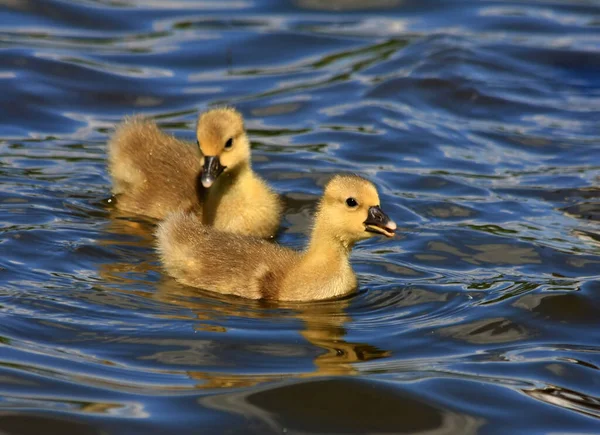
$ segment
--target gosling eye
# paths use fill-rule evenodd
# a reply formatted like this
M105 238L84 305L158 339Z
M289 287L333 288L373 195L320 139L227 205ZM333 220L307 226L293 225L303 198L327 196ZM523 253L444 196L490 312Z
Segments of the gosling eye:
M354 208L358 206L358 203L355 198L354 198L351 197L346 199L346 203L348 207Z
M233 144L233 138L229 138L226 142L224 146L225 149L228 150L232 148Z

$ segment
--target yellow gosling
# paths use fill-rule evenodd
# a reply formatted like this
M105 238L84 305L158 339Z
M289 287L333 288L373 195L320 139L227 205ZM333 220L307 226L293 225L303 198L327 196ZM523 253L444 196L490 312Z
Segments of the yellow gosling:
M223 108L209 111L201 115L198 122L197 137L198 143L203 155L201 160L202 166L201 183L206 189L202 220L204 224L213 226L219 230L264 238L274 236L281 220L282 206L280 198L251 168L251 154L250 143L244 127L244 122L240 113L230 108Z
M252 170L250 162L250 144L241 114L232 108L220 108L210 110L200 115L196 132L198 148L160 131L153 121L137 117L130 118L118 126L108 145L109 171L113 181L113 192L117 197L117 207L122 210L161 219L173 212L180 210L194 213L207 225L213 226L219 230L264 238L271 237L276 233L281 218L282 206L279 196Z
M164 266L169 274L183 284L225 294L232 294L248 298L296 301L309 301L338 297L353 291L358 284L349 260L350 252L355 243L379 233L392 238L397 225L381 210L378 193L374 185L365 179L354 175L337 175L328 183L318 207L309 244L302 253L255 238L217 231L203 225L194 214L182 212L175 213L161 223L157 231L157 248Z

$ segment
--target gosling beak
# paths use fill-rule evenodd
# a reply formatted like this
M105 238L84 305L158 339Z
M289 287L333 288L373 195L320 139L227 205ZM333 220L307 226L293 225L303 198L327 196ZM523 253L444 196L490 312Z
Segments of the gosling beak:
M204 165L201 172L201 183L205 188L209 188L213 184L216 179L226 168L226 166L222 166L220 162L219 157L215 156L205 156Z
M384 235L388 237L393 237L395 233L397 227L396 223L389 218L381 209L379 206L371 206L368 211L368 216L364 223L366 231L375 233L379 233Z

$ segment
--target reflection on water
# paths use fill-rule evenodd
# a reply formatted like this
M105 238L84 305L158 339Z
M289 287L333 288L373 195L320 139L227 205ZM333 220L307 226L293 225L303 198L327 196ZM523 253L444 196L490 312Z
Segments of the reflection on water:
M524 340L531 335L526 328L512 323L510 320L501 318L486 318L488 319L478 321L464 325L457 325L443 328L439 331L444 335L473 344L484 344L505 343Z
M596 418L600 417L600 398L596 397L590 397L575 391L554 386L548 386L542 389L537 389L525 391L525 394L542 401L568 409L572 409L592 417Z
M241 393L231 393L212 396L202 400L203 405L230 412L242 414L246 418L253 433L279 433L283 432L300 433L405 433L440 435L457 433L476 434L478 428L483 425L483 420L440 408L427 402L414 393L397 389L388 383L377 381L367 382L348 377L326 378L305 382L285 382L272 387L257 388Z
M597 31L599 8L594 2L513 3L382 1L194 1L158 2L89 0L69 2L4 1L0 18L0 255L0 433L196 433L199 427L207 433L597 433L600 291L598 124L600 61ZM253 166L284 196L286 213L278 241L298 249L305 244L316 202L327 179L336 172L357 172L377 182L383 205L402 229L394 240L372 239L356 247L352 258L361 289L346 299L308 304L278 304L227 297L181 286L164 274L153 250L155 222L115 211L107 199L106 141L114 125L128 114L141 112L178 137L191 141L198 111L220 104L234 104L245 116L253 147Z

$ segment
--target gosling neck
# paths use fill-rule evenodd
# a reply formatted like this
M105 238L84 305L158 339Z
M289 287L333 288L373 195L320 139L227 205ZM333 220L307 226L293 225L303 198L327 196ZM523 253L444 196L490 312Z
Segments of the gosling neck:
M203 204L203 223L206 225L214 225L217 211L224 198L238 195L242 186L248 184L248 179L254 177L251 167L249 162L244 162L237 165L234 169L225 171L217 178L212 186L206 190L205 197Z
M238 164L235 168L225 170L215 181L214 185L208 191L210 196L218 195L219 196L226 194L232 187L248 177L251 177L253 173L249 162L243 162Z
M336 258L348 260L354 243L348 241L336 234L321 221L317 215L314 227L312 231L310 242L306 251L306 256L325 256L332 259Z
M312 232L311 240L299 263L287 277L284 286L285 299L292 300L314 300L327 299L340 296L349 292L356 287L356 278L352 269L349 258L352 244L344 242L341 238L335 236L327 222L317 219Z
M236 165L233 169L229 170L225 170L225 172L216 180L223 182L235 182L244 177L248 175L252 174L252 170L251 165L249 160L240 163Z

